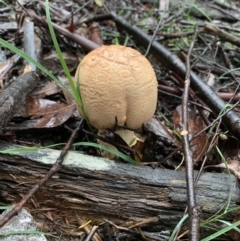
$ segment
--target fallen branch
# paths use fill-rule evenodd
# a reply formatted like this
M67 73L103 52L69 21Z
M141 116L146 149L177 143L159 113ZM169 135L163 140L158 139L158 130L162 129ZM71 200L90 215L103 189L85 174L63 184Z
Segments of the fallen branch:
M175 171L158 168L154 169L144 166L136 166L112 161L105 159L89 156L76 152L69 152L60 171L43 186L34 196L34 207L30 202L24 207L33 209L40 206L36 213L45 212L46 208L54 208L54 210L64 210L69 212L74 211L89 218L99 220L106 218L117 223L128 220L155 217L159 218L155 225L160 230L172 230L181 218L187 203L186 177L184 171ZM26 193L46 174L50 167L54 164L60 153L60 151L46 149L30 153L25 153L13 155L0 154L0 174L1 178L0 187L0 199L3 204L11 204L19 202ZM237 208L239 202L240 190L236 183L236 179L234 176L222 173L202 173L196 188L196 199L197 205L202 207L201 221L211 217L225 207L232 189L230 204L229 208ZM19 147L0 142L0 150ZM224 216L224 220L232 221L236 211ZM211 229L201 229L202 237L210 233ZM218 222L215 226L219 231L220 227Z
M0 96L0 131L1 133L2 128L6 126L7 124L13 117L18 111L20 109L25 105L25 101L27 94L31 91L32 91L36 84L38 79L36 73L34 72L29 72L19 77L5 89L3 91Z
M26 96L31 92L38 82L38 78L36 72L36 67L30 63L26 63L31 66L30 67L31 72L26 73L20 76L5 89L3 91L0 96L0 117L1 115L0 124L0 132L7 124L13 117L13 116L19 112L25 104ZM32 22L27 22L24 26L24 52L35 60L39 60L41 56L37 56L35 52L36 51L34 37L34 26Z

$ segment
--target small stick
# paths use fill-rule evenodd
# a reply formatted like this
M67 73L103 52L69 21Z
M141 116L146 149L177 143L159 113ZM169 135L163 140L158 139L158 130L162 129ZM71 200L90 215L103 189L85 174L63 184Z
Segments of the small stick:
M60 34L61 34L66 37L79 44L86 49L90 51L99 47L101 47L100 46L88 39L75 33L71 33L69 30L62 27L54 23L52 23L54 30ZM46 28L48 27L47 21L45 19L38 16L37 15L33 10L26 10L26 16L29 16L35 24L35 25L40 26L42 26Z
M85 240L86 241L91 241L94 235L98 228L98 226L92 226L94 227L90 230L92 231L90 232Z
M196 205L196 200L194 184L194 176L192 154L190 146L188 128L188 100L190 84L190 75L191 69L190 62L190 58L192 51L197 35L197 27L196 27L194 36L191 44L189 50L186 60L186 69L185 86L183 94L182 103L182 114L183 112L182 122L184 134L182 134L184 156L185 160L186 174L187 189L188 197L189 228L189 240L194 241L199 240L200 220L200 213L198 208Z

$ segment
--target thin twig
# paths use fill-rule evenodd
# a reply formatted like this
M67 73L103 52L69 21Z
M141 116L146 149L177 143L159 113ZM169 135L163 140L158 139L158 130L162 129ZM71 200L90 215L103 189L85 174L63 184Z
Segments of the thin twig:
M224 116L229 112L235 108L240 102L240 100L237 102L228 109L225 111L214 120L211 124L207 126L203 129L196 135L195 134L194 139L200 135L215 124L217 122L222 119L223 115Z
M186 60L186 71L185 86L183 94L182 105L182 111L183 115L182 119L183 131L182 129L183 150L185 159L186 175L187 188L188 200L189 224L189 231L190 236L188 240L195 241L199 240L199 231L200 227L199 214L198 209L196 206L196 200L194 186L194 176L193 163L192 154L189 141L188 122L188 100L190 84L190 74L191 70L190 63L190 58L194 44L194 42L197 36L197 27L196 27L194 36L191 44L189 50Z
M161 15L161 17L156 28L154 32L151 40L148 45L147 49L145 53L145 57L146 56L148 55L151 48L152 43L154 40L160 26L162 22L162 19L163 15Z
M85 241L91 241L94 235L98 228L98 226L93 226L93 229L92 227L91 231L86 238Z
M202 163L201 164L200 170L199 171L195 179L195 186L196 186L199 179L202 171L204 167L208 157L208 153L212 150L213 147L216 143L218 139L219 135L218 131L220 127L221 123L221 121L219 121L215 132L212 138L211 137L211 141L209 145Z
M80 45L86 49L90 51L99 47L101 47L90 40L86 38L75 33L71 33L68 29L62 27L54 23L52 23L54 30L60 34L70 39ZM31 10L25 10L25 12L26 16L30 17L33 22L38 26L42 26L46 28L48 27L47 21L43 18L39 17L34 11L30 9Z

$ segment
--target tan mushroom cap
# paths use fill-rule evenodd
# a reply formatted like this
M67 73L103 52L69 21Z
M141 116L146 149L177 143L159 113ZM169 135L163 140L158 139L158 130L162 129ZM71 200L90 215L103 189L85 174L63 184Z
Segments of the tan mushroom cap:
M156 107L157 99L157 82L155 73L151 65L147 59L137 51L129 47L114 45L109 46L103 46L92 51L83 58L79 65L75 75L75 81L80 80L80 90L85 112L88 117L91 124L98 129L113 129L116 125L116 117L118 126L126 126L133 129L137 129L144 123L148 121L153 115Z

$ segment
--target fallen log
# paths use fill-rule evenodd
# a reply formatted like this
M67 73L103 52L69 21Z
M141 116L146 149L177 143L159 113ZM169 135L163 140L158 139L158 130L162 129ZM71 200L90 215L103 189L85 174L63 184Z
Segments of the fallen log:
M142 166L136 166L119 162L111 161L106 159L84 155L78 152L70 151L66 157L61 170L51 179L47 183L35 196L38 206L42 208L53 208L63 210L74 210L93 219L107 218L116 222L130 220L145 218L157 217L158 220L155 226L159 230L172 230L182 217L186 204L187 197L185 175L185 171L175 171L158 168L154 169L150 167ZM26 153L10 155L6 154L0 154L0 204L12 204L20 201L22 196L27 193L29 189L43 177L59 156L61 151L46 149ZM202 173L196 189L196 194L197 203L202 209L201 219L205 220L217 213L221 208L223 212L230 195L229 208L236 208L239 202L240 192L237 180L234 176L222 173ZM0 150L18 147L0 141ZM224 220L232 221L236 211L224 216ZM218 225L218 230L222 227ZM210 230L204 233L207 234Z

